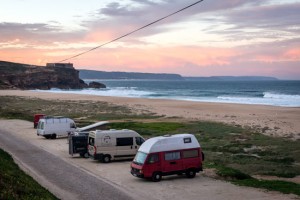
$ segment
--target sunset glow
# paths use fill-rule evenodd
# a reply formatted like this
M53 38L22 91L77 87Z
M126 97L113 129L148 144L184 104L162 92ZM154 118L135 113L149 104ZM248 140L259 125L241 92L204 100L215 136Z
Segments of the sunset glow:
M186 76L220 76L224 75L243 76L272 76L282 79L300 79L300 0L260 0L250 1L242 0L230 1L204 0L203 2L167 19L115 42L104 46L81 56L65 61L73 63L76 69L87 69L103 71L145 72L156 73L176 73ZM191 1L170 0L164 1L135 0L117 1L100 1L92 0L85 2L46 0L41 3L35 0L29 0L25 1L15 0L8 1L0 0L0 36L0 60L37 65L45 66L47 62L57 62L93 48L121 36L195 2ZM11 13L12 8L15 14Z

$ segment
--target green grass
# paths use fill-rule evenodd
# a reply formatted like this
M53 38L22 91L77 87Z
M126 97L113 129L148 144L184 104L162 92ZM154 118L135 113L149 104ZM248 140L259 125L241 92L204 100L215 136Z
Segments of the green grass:
M152 137L162 135L179 133L180 131L178 130L184 129L185 125L183 124L178 123L174 122L151 122L147 123L135 122L115 122L110 125L111 128L116 129L130 129L134 130L138 132L142 135L146 137Z
M275 180L259 180L251 177L251 176L240 171L235 169L221 166L214 166L217 170L217 174L221 177L237 185L244 186L259 188L261 188L269 190L277 191L281 192L285 194L295 194L299 196L300 196L300 184L295 183L291 182Z
M290 182L275 180L259 180L255 179L251 178L253 179L247 179L234 181L232 182L238 185L251 187L267 189L268 190L278 191L283 193L286 194L294 194L300 196L300 184L298 184Z
M32 121L34 113L44 113L48 115L62 115L73 118L81 126L87 125L95 121L106 120L122 120L110 124L110 128L117 129L131 129L136 131L146 138L168 134L187 133L191 133L195 135L199 141L204 152L206 158L204 167L212 167L218 170L219 176L238 184L242 184L254 187L259 187L283 192L281 187L285 187L283 183L275 187L277 181L259 181L250 177L254 175L268 175L291 178L300 175L300 140L294 141L282 138L278 138L266 136L249 129L242 128L236 124L236 126L220 123L201 121L193 121L189 122L176 118L163 118L147 111L134 109L123 106L118 106L104 102L68 101L55 101L17 97L6 97L0 96L0 117L5 118L14 118ZM291 193L298 194L291 189ZM296 187L300 186L290 183ZM75 119L84 117L84 119Z
M11 156L0 148L0 199L14 200L19 199L26 199L30 200L39 199L58 199L53 195L49 191L42 187L33 179L22 171L14 162Z

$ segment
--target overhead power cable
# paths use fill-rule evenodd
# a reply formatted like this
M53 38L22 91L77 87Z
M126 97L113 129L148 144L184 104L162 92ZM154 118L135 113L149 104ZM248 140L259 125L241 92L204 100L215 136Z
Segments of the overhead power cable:
M156 20L150 23L139 28L121 36L114 39L110 41L95 47L86 51L80 53L68 58L64 59L58 62L63 62L69 60L73 58L75 58L92 51L104 46L111 43L121 39L134 33L147 27L152 25L169 17L176 14L193 6L205 0L200 0L183 8L166 16Z

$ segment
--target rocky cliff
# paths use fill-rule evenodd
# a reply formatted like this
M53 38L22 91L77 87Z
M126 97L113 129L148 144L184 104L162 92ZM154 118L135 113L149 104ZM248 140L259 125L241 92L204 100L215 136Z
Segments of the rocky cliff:
M52 88L69 89L80 89L89 87L84 81L79 78L79 72L72 67L55 67L37 66L15 63L3 61L0 61L0 89L48 89Z

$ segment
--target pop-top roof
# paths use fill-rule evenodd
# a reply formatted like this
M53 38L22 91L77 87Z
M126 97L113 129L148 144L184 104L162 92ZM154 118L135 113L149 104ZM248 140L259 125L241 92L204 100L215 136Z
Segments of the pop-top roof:
M93 124L83 127L77 129L77 131L88 131L93 128L101 126L110 123L107 121L99 121L101 122L97 122Z
M160 152L165 151L169 151L182 149L199 148L200 146L199 142L198 141L194 135L190 134L175 134L177 135L163 136L155 137L147 140L143 143L139 149L139 151L146 153Z

